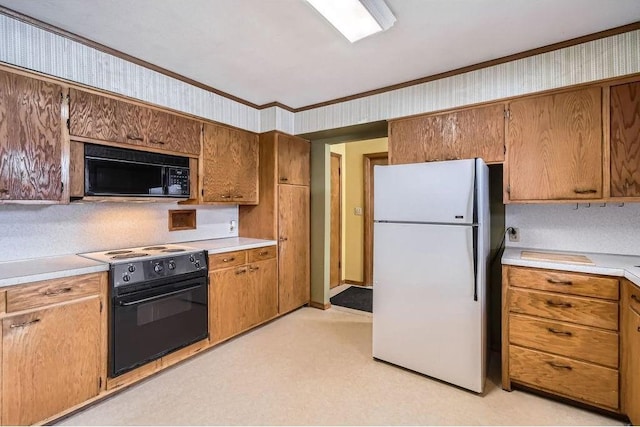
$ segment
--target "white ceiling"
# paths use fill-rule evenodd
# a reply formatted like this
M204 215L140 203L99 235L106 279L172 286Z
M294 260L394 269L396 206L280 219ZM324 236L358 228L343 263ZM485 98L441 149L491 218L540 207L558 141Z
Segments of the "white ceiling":
M395 25L387 31L351 44L303 0L1 0L1 5L126 53L258 105L277 101L294 109L451 70L619 26L640 20L640 0L386 0L397 19Z

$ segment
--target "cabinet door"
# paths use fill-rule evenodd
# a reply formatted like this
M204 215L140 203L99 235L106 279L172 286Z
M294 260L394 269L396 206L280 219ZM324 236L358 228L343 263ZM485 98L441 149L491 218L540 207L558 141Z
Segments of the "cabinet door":
M640 197L640 82L635 82L622 85L612 86L610 91L611 101L610 145L611 159L610 165L611 177L610 193L612 197Z
M258 140L255 134L222 126L206 124L204 130L203 165L204 169L203 186L203 202L222 202L242 204L257 204L258 196Z
M621 374L623 389L623 398L624 410L633 425L640 425L640 313L636 311L632 308L632 304L640 309L640 301L636 300L631 300L632 295L636 295L636 299L640 297L640 290L629 283L626 283L627 289L623 301L626 303L624 315L622 355L622 370Z
M596 87L514 101L510 105L507 142L509 163L507 192L511 201L541 200L572 200L593 199L602 198L602 146L601 91L600 87Z
M278 298L277 271L277 260L274 258L268 260L255 262L248 265L248 276L249 280L248 287L247 300L245 305L247 309L246 323L243 327L248 328L277 316Z
M279 183L310 186L310 145L308 141L294 136L278 134L278 177Z
M390 122L389 127L389 148L391 164L398 164L457 159L483 158L485 162L495 163L504 161L504 106L499 104L434 115L422 116Z
M27 200L60 201L62 194L61 168L62 154L62 128L61 107L63 96L63 87L54 84L22 76L0 71L0 200Z
M199 155L200 151L200 143L201 123L196 121L165 112L149 109L148 115L149 119L146 142L147 146L180 153Z
M285 313L308 303L310 296L310 258L309 187L303 186L279 185L279 261L278 265L279 283L279 313Z
M2 366L2 425L29 425L45 419L97 395L99 390L101 352L100 343L101 326L100 301L99 296L66 304L5 318L2 322L3 333Z
M70 135L98 140L139 145L144 145L144 128L148 113L147 109L142 108L132 104L106 97L74 89L70 89Z
M242 331L246 322L244 320L245 314L245 308L244 303L247 298L247 277L248 269L246 265L233 268L214 271L210 273L210 288L209 299L210 321L209 333L211 342L216 343L235 335Z

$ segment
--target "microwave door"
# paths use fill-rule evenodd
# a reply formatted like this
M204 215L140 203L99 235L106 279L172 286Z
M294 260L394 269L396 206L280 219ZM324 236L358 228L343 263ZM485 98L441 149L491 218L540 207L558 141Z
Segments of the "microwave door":
M124 196L164 196L163 166L116 160L92 158L86 157L85 162L85 187L87 195Z

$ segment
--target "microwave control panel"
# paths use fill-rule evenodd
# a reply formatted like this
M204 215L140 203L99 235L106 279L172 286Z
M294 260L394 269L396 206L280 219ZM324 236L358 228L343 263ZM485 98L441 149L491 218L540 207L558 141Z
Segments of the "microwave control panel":
M169 195L190 195L189 182L189 169L171 168L168 175L168 183L167 183Z

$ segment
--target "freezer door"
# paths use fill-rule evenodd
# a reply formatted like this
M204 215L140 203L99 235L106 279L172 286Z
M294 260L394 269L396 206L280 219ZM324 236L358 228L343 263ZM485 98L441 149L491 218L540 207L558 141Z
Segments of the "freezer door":
M484 282L478 284L478 300L474 300L473 231L471 226L385 223L374 223L373 357L377 358L477 392L483 391L486 369L484 335L485 299Z
M443 223L473 223L473 213L475 169L475 159L384 166L374 166L374 221L389 221Z

